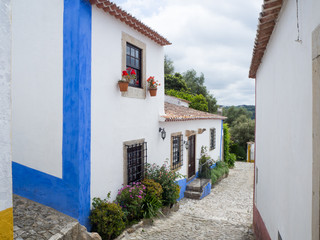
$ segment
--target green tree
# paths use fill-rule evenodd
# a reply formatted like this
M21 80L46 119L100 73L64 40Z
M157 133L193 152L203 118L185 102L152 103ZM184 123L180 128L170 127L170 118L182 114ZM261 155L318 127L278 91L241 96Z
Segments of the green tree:
M202 72L198 78L196 71L193 69L191 70L186 71L188 72L183 73L183 78L184 78L187 85L190 89L190 92L193 94L201 94L204 96L208 95L207 94L207 90L205 85L204 87L204 81L205 79L203 74Z
M239 107L232 106L223 110L223 115L227 117L227 118L225 121L225 123L228 123L231 128L235 125L235 123L241 116L245 116L245 118L251 118L252 113L249 112L249 111L242 107L239 108Z
M164 63L164 73L167 74L173 75L174 73L174 68L173 61L166 55L165 54Z
M176 73L173 75L169 74L165 74L165 90L168 90L173 89L179 91L183 90L184 91L188 91L188 88L185 81L180 73Z
M208 103L208 112L212 113L216 113L218 108L217 101L213 96L214 95L208 94L206 97L206 99Z
M204 96L200 94L201 95L195 95L195 96L185 91L179 91L172 89L168 90L166 92L167 95L172 96L190 101L190 105L189 103L190 108L191 108L202 111L208 111L208 104Z
M211 113L215 113L216 112L218 107L217 105L217 101L212 94L210 94L207 90L206 86L204 85L205 79L204 75L202 72L199 77L198 75L197 77L197 72L193 69L189 70L184 73L183 74L183 78L184 78L188 88L190 89L191 94L198 95L202 95L205 97L208 104L208 109L207 111Z
M255 135L255 121L249 118L244 115L242 115L235 121L233 127L232 127L230 132L232 137L232 140L245 150L246 148L247 142L252 141L254 141Z
M192 100L189 106L194 109L197 109L198 110L207 112L208 110L208 102L207 102L205 97L201 94L193 96Z

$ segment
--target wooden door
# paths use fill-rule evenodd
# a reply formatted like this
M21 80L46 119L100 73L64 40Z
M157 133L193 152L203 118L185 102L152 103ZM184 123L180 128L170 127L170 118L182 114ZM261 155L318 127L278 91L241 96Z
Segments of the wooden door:
M195 159L195 135L193 135L188 138L189 145L188 152L188 170L188 178L189 178L195 175L195 166L196 168Z

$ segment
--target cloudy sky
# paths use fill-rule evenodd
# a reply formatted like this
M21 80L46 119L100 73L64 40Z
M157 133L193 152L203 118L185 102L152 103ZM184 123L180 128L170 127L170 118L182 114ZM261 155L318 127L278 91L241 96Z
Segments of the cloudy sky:
M206 88L216 97L219 105L239 105L243 104L254 105L254 80L248 78L248 74L252 53L259 13L261 9L262 0L197 0L114 0L115 3L124 9L169 40L173 45L165 47L165 53L174 63L175 71L182 73L190 69L194 69L199 74L204 72Z

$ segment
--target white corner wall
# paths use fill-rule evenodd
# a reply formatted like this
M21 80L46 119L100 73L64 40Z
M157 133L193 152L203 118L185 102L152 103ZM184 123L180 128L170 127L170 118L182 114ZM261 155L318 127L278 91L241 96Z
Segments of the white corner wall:
M4 210L12 207L12 177L11 162L12 158L11 149L11 21L10 23L11 15L11 7L10 0L5 0L0 2L0 20L1 24L0 31L0 60L1 64L0 71L0 138L0 212ZM3 217L0 213L0 225L4 223L7 219L1 219ZM2 231L0 234L2 236Z
M12 136L12 141L13 161L26 166L52 175L58 177L62 178L62 147L63 81L63 12L64 2L56 0L33 0L31 4L30 1L18 0L12 0L12 118L12 123L13 127Z
M92 89L91 112L91 198L96 197L105 198L110 190L114 199L123 182L123 142L140 139L145 139L148 145L148 162L158 158L158 153L152 149L161 140L158 134L159 122L159 116L164 114L164 90L163 86L164 72L163 60L164 56L163 47L96 7L92 7ZM146 44L146 77L154 76L161 84L156 97L150 97L148 91L145 99L141 99L122 97L117 83L121 76L121 56L122 52L121 43L122 32L126 33Z
M319 1L299 1L299 18L301 43L296 42L297 37L296 16L296 1L286 1L276 27L271 38L256 77L256 168L258 168L258 178L256 182L256 205L272 239L277 239L279 231L283 239L297 240L304 239L311 239L311 217L312 209L311 205L312 193L312 83L311 34L313 30L320 22L319 14L320 6Z

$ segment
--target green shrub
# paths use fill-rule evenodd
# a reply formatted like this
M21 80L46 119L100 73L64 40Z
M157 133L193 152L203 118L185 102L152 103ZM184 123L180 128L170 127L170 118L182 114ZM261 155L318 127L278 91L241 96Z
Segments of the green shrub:
M122 231L125 227L124 214L121 208L118 204L108 202L106 199L102 200L99 198L93 198L93 208L91 212L90 219L92 226L92 230L99 233L103 239L112 239L118 236ZM109 199L110 194L108 194Z
M179 197L180 192L180 188L178 184L177 185L176 180L184 176L179 173L172 170L166 165L168 164L164 164L160 167L159 165L153 164L154 165L147 164L147 167L146 178L150 179L154 179L153 180L161 185L163 190L162 195L162 202L164 206L169 206L177 202L177 200Z
M148 194L147 194L142 203L142 207L143 215L144 218L150 218L155 217L161 212L160 210L162 206L162 202L156 195Z
M152 179L144 179L142 182L142 184L146 187L145 191L146 195L155 196L161 200L163 191L161 184L160 184Z
M143 217L146 218L151 218L157 216L157 215L162 212L160 210L162 206L162 200L161 202L163 190L161 185L153 180L151 179L143 179L142 184L146 186L146 189L144 190L146 195L143 201L142 205Z
M216 182L218 179L217 175L215 174L214 173L212 170L211 175L212 184L216 183Z
M228 174L229 172L228 164L227 163L223 161L220 161L216 163L216 167L212 169L211 170L211 176L212 184L213 184L220 178L225 174Z
M116 198L116 202L122 207L123 212L124 212L128 222L130 223L130 222L139 220L143 217L142 204L145 196L145 192L143 191L147 188L144 185L139 182L135 183L132 184L134 185L127 185L120 189Z
M236 160L236 155L231 153L230 152L230 146L232 143L230 135L229 128L228 124L224 123L226 124L223 124L224 142L224 160L228 165L229 169L230 168L234 167L234 163Z
M242 146L241 146L237 143L233 143L230 147L230 153L234 153L236 156L236 160L239 161L245 161L246 159L246 149Z

